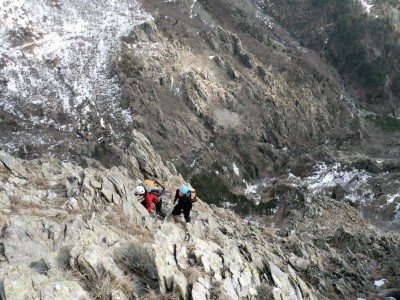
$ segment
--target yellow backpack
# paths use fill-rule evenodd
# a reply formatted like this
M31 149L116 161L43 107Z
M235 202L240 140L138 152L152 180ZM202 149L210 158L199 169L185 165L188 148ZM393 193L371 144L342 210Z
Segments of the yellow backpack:
M189 188L190 193L192 202L196 202L197 201L197 197L196 192L194 188L190 186L188 186Z
M152 193L157 195L161 195L163 193L164 189L159 183L155 181L150 179L147 179L143 181L143 184L142 184L145 189L146 192L148 193Z

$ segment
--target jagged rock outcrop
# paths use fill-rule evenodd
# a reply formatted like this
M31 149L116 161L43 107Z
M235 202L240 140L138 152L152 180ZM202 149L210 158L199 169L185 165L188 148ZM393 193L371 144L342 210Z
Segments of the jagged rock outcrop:
M152 22L148 22L136 27L126 39L116 69L122 83L124 102L135 112L134 121L154 145L157 145L162 156L166 159L180 158L187 163L194 160L199 167L210 166L216 159L222 163L230 164L227 159L237 161L242 173L253 177L257 177L272 171L274 161L266 153L273 146L279 148L318 143L321 137L329 132L333 127L340 126L335 116L343 109L342 104L315 87L320 85L313 75L296 67L296 71L287 69L285 65L275 66L272 61L267 63L261 53L270 52L271 46L264 43L257 44L257 48L243 45L241 38L245 37L218 26L210 28L193 24L189 26L180 18L174 18L161 14ZM288 47L300 52L294 42ZM267 29L259 28L267 33Z
M200 200L194 204L191 223L176 222L170 217L162 220L146 211L133 194L134 184L142 178L141 172L132 177L126 167L96 169L92 166L84 167L50 158L28 161L13 158L3 151L1 155L0 171L2 200L0 208L1 233L0 238L0 294L6 299L34 298L55 299L62 297L81 299L110 297L114 299L145 299L152 294L164 295L175 294L185 299L330 299L335 295L342 298L365 297L377 290L373 284L373 279L386 279L389 285L381 293L387 293L398 284L395 274L389 271L399 268L399 237L394 234L384 234L372 228L363 220L355 209L346 203L319 196L309 202L299 198L301 205L292 206L293 214L288 214L284 207L278 209L273 223L286 216L285 230L274 229L256 222L244 220L225 209L207 205ZM170 192L180 179L171 175L166 183ZM166 196L164 210L171 211L171 200ZM154 163L162 166L162 161L155 159ZM291 202L290 191L285 201Z

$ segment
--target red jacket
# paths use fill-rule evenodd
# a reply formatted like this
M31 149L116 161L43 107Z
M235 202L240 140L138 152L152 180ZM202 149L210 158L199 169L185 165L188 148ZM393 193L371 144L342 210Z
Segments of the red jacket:
M149 213L151 212L153 205L153 203L157 202L156 200L158 196L156 194L150 193L145 193L145 197L144 195L145 200L146 208Z

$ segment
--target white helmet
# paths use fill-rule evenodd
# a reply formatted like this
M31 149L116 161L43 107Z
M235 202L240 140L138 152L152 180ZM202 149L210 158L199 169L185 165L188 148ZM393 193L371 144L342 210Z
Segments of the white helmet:
M145 190L143 186L137 186L135 189L135 195L141 195L145 194Z

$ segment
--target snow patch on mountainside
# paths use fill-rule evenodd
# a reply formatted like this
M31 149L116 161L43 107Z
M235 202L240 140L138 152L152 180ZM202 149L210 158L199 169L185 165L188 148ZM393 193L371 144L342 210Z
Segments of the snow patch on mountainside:
M365 10L368 14L370 13L373 6L373 1L371 0L360 0L361 5L363 6Z
M64 127L60 124L56 124L57 114L61 113L76 121L86 122L91 113L97 116L107 115L102 122L130 122L130 113L120 106L120 88L116 77L112 69L113 58L118 53L121 42L120 37L128 34L132 27L151 19L151 16L143 12L138 2L134 0L112 0L105 2L93 0L4 0L0 8L0 84L2 92L0 94L0 109L32 124L46 123L70 130L77 124L70 124Z
M372 177L372 175L366 171L353 168L348 168L339 163L337 163L330 165L322 162L314 166L313 174L303 178L298 177L291 173L288 174L286 181L288 183L295 187L299 187L305 191L306 200L310 201L313 195L321 194L325 194L333 188L340 185L346 192L345 199L363 204L371 203L373 200L373 193L369 185L369 181ZM274 178L265 178L264 180L257 183L247 183L244 179L243 181L246 186L244 193L252 198L251 196L268 187L272 187L274 184ZM388 199L388 203L393 201L393 199L400 195L394 195Z
M364 204L370 200L371 191L363 188L371 176L366 170L359 170L354 168L350 169L344 168L339 162L329 166L324 163L316 165L314 174L306 178L303 182L307 187L309 197L317 193L320 193L324 191L328 188L332 188L339 185L345 189L348 194L346 198L354 202L358 201Z
M268 28L272 29L276 26L275 25L273 21L269 16L265 14L265 6L267 5L265 1L259 0L257 0L256 3L257 10L256 13L256 17L262 20Z

